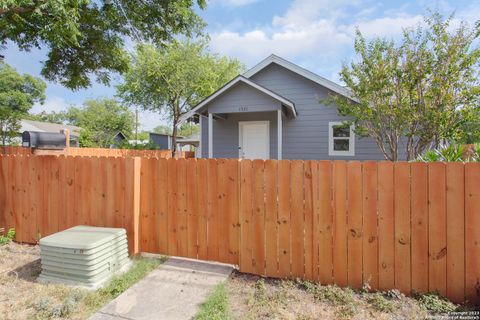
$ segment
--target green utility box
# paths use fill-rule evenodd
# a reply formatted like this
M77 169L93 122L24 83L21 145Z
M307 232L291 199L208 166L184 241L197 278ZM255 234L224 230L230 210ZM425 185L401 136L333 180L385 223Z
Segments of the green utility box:
M43 238L39 241L41 252L41 259L42 271L38 281L45 282L63 283L69 285L82 286L94 289L99 287L116 273L126 270L131 263L128 254L127 238L125 229L119 228L109 228L85 226L77 226Z

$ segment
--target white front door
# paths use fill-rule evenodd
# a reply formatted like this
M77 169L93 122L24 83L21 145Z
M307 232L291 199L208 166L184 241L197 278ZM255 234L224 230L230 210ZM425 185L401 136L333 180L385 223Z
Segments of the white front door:
M269 121L246 121L242 122L239 122L239 157L247 159L269 159L270 155L269 123Z

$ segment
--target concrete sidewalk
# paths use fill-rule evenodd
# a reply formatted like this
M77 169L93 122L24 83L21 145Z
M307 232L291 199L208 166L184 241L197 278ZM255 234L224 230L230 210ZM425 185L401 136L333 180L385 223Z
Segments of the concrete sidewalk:
M208 295L216 285L227 279L234 268L227 265L180 258L169 258L166 262L153 271L143 279L131 287L92 316L89 320L123 320L170 319L180 320L193 318L198 311L200 306L206 299Z

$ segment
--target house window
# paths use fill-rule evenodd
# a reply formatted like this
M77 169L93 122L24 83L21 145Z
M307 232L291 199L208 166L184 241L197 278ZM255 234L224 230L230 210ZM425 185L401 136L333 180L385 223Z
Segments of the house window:
M353 129L353 125L349 126L341 122L329 122L329 156L354 156L354 149L355 135Z

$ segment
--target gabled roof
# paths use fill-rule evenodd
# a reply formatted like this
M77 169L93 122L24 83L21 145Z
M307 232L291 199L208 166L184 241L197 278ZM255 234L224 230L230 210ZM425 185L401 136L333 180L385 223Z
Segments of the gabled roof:
M280 102L285 106L291 109L294 116L296 116L296 111L294 103L289 100L266 88L257 84L241 75L240 75L233 79L221 88L205 99L201 102L194 108L180 117L180 124L186 120L191 117L195 114L203 107L239 82L245 83L245 84L258 90L270 96L276 100Z
M249 78L256 74L271 64L275 63L287 69L304 77L325 87L330 90L346 97L353 100L353 98L349 90L338 84L314 73L293 63L273 54L272 54L252 68L247 71L243 74L244 77Z
M49 132L59 132L64 129L69 129L71 134L78 135L82 129L80 127L71 125L53 123L41 121L23 119L19 122L21 127L19 131L21 132L26 131Z

